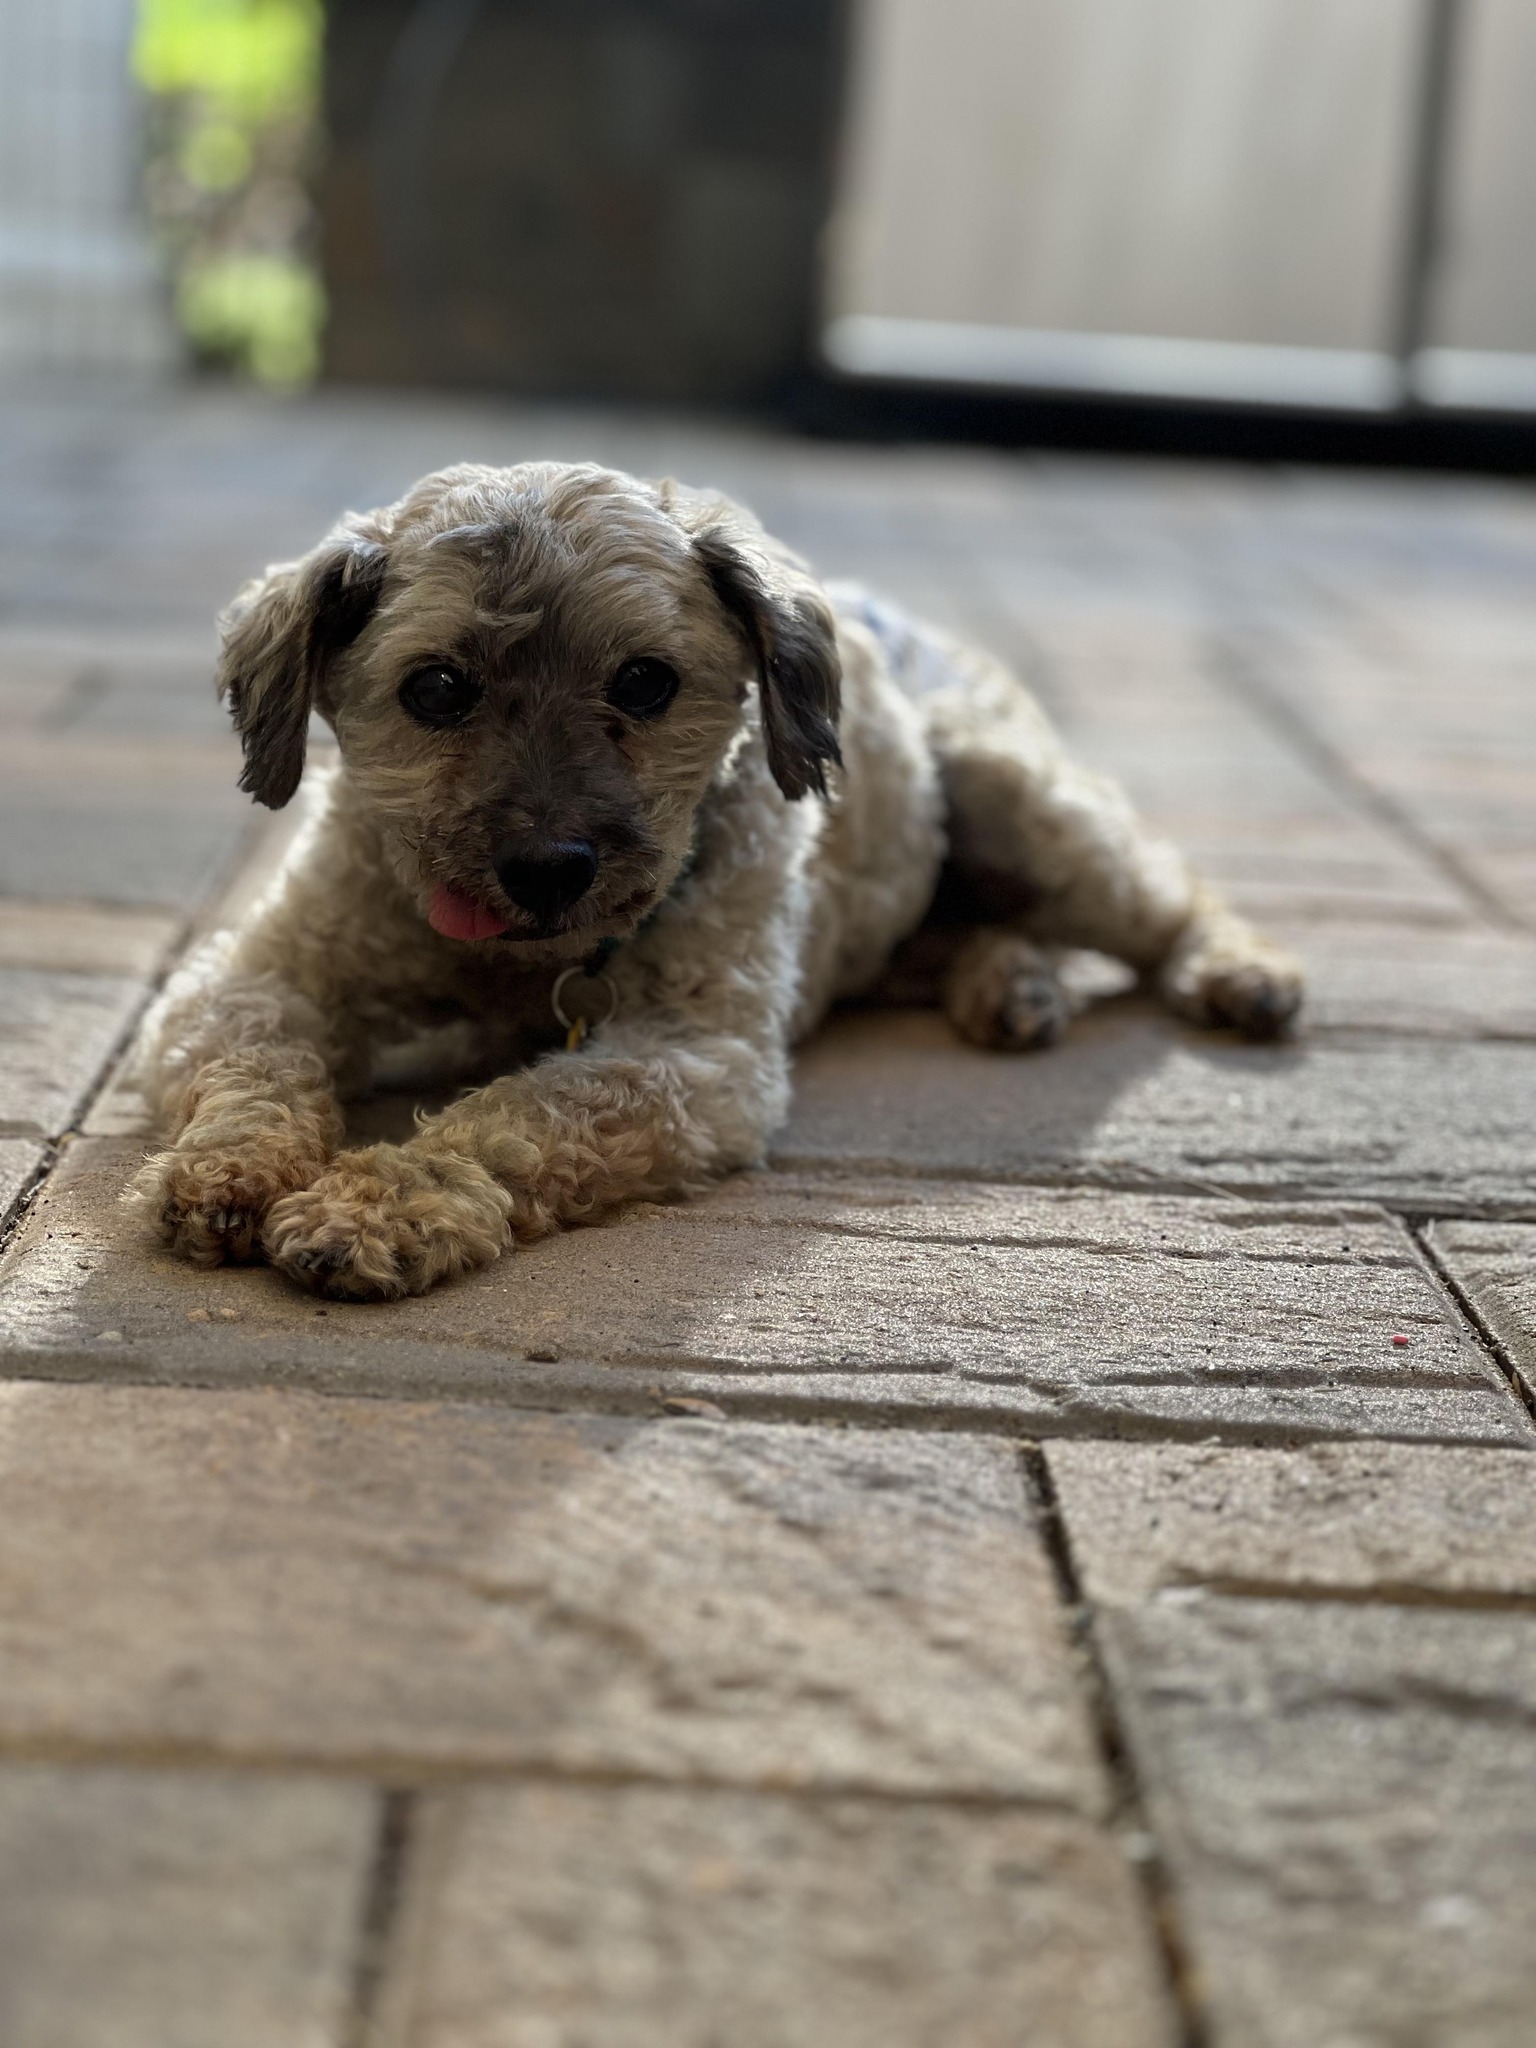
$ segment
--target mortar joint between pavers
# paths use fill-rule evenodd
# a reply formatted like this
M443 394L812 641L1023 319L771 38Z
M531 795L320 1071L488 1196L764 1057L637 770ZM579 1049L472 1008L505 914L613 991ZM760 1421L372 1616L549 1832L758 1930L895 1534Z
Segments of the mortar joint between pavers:
M22 1230L64 1148L64 1140L39 1139L31 1141L38 1143L41 1156L22 1184L7 1217L0 1218L0 1258Z
M1429 1233L1433 1218L1409 1223L1408 1228L1427 1266L1470 1328L1473 1335L1508 1384L1513 1398L1529 1418L1536 1425L1536 1388L1527 1383L1511 1353L1482 1313L1475 1300L1440 1256Z
M70 1142L80 1138L94 1107L115 1080L144 1023L147 1012L185 953L185 931L181 943L168 947L155 973L145 978L141 994L99 1064L89 1086L83 1091L70 1122L55 1134L28 1132L29 1139L41 1145L43 1156L14 1205L8 1219L0 1227L0 1255L3 1255L26 1221L27 1216Z
M216 1323L221 1366L163 1365L151 1340L135 1340L107 1350L71 1343L48 1346L10 1341L0 1331L0 1385L88 1385L222 1396L241 1391L297 1391L314 1399L412 1405L442 1402L543 1416L581 1415L619 1417L655 1422L671 1419L648 1367L643 1387L615 1385L616 1368L568 1358L553 1369L565 1383L510 1390L483 1377L451 1385L430 1365L384 1385L359 1380L345 1348L336 1364L308 1364L302 1381L273 1361L266 1341L251 1343L247 1358L232 1354L233 1332ZM1291 1450L1309 1445L1366 1439L1355 1433L1286 1419L1237 1423L1202 1414L1186 1418L1097 1411L1061 1418L982 1407L944 1405L945 1381L938 1377L929 1396L868 1408L848 1394L817 1396L710 1386L711 1399L730 1402L724 1421L769 1427L847 1429L878 1434L977 1437L1014 1444L1104 1441L1170 1448L1194 1444ZM1365 1434L1385 1443L1460 1445L1530 1455L1536 1432L1526 1432L1521 1409L1521 1437L1512 1443L1508 1431L1442 1437L1381 1426ZM566 1377L574 1371L602 1372L601 1386ZM42 1178L30 1192L34 1201L48 1183ZM1502 1370L1496 1392L1506 1392Z
M1495 1198L1479 1200L1458 1200L1454 1216L1448 1215L1445 1206L1387 1196L1377 1198L1378 1205L1397 1218L1412 1233L1423 1227L1446 1221L1536 1223L1536 1208L1529 1204L1506 1201Z
M1009 1189L1104 1193L1154 1197L1204 1197L1259 1207L1298 1205L1327 1210L1344 1205L1368 1205L1404 1221L1442 1219L1444 1206L1370 1186L1341 1187L1304 1181L1220 1181L1129 1165L1040 1167L1022 1171L998 1165L955 1165L928 1160L918 1164L895 1157L852 1153L820 1155L770 1150L763 1173L836 1182L880 1180L894 1182L922 1181L962 1187L980 1183ZM1536 1221L1536 1207L1496 1197L1468 1201L1458 1197L1458 1216L1475 1221ZM1333 1031L1307 1034L1308 1042L1331 1041L1349 1034ZM1425 1035L1423 1043L1438 1044L1444 1041Z
M1269 727L1270 731L1320 775L1351 808L1369 816L1442 876L1479 913L1500 929L1527 935L1532 926L1452 851L1444 846L1334 748L1272 683L1265 671L1265 654L1236 621L1230 621L1210 635L1211 671L1220 686L1236 696Z
M388 2025L392 1991L407 1989L399 1981L407 1968L398 1937L416 1843L420 1793L413 1789L387 1788L381 1791L376 1838L356 1932L349 2000L339 2033L340 2048L384 2048L392 2030Z
M1096 1638L1094 1610L1079 1579L1066 1524L1041 1444L1031 1442L1020 1447L1025 1480L1057 1589L1071 1624L1095 1734L1114 1798L1110 1824L1127 1852L1162 1962L1168 1993L1178 2015L1181 2048L1210 2048L1211 2033L1197 1988L1198 1974L1182 1927L1175 1890L1141 1790L1131 1746L1123 1728L1109 1674ZM1130 1842L1136 1843L1139 1853L1129 1854Z
M993 1774L928 1778L830 1772L801 1779L770 1770L737 1772L693 1764L674 1771L645 1761L572 1761L544 1752L508 1756L468 1755L450 1750L309 1749L284 1743L237 1749L194 1736L109 1735L61 1738L51 1733L19 1732L0 1737L0 1765L42 1765L76 1770L163 1771L268 1777L274 1774L364 1785L412 1801L515 1786L540 1785L591 1790L655 1789L759 1798L808 1807L853 1800L875 1807L928 1808L960 1813L1028 1815L1089 1823L1103 1821L1104 1800L1076 1786L998 1785Z
M81 1135L98 1101L116 1083L125 1060L134 1046L151 1006L195 942L206 934L208 913L219 903L240 872L256 857L260 820L249 828L231 854L218 865L203 891L195 915L183 919L180 937L166 948L154 972L143 978L143 991L100 1062L88 1087L83 1092L70 1122L56 1134L26 1132L27 1137L44 1144L47 1157L0 1235L0 1252L5 1247L67 1143Z

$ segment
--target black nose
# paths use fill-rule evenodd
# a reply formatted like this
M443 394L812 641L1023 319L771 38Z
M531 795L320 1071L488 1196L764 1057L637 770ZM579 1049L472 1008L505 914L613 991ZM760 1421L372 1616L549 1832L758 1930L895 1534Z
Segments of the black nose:
M512 901L544 923L550 922L585 896L596 878L598 862L593 848L587 842L522 840L505 843L497 852L493 864L499 882Z

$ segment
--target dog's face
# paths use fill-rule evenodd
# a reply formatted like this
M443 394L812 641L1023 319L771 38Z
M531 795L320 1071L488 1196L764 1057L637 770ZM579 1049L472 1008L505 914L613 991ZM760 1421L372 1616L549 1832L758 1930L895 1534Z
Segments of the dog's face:
M598 469L538 464L500 471L466 466L427 478L394 507L345 522L311 555L246 588L227 615L220 679L247 752L243 787L276 808L297 788L312 707L334 727L351 784L379 826L387 858L438 931L458 940L593 941L630 932L670 887L690 856L695 808L756 707L770 766L787 798L823 786L824 762L837 759L838 668L829 609L809 575L734 506Z

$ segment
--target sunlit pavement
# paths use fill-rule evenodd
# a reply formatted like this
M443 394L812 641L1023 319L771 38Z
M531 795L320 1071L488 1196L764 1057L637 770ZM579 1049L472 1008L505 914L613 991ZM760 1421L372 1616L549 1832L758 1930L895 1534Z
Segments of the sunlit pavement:
M0 1208L0 2041L86 2048L222 2048L775 2048L1529 2043L1536 1977L1528 1907L1536 1870L1536 1223L1536 491L1487 481L1186 467L792 441L746 426L443 400L33 387L0 399ZM1014 1060L961 1048L928 1014L849 1012L803 1052L796 1105L767 1166L703 1203L568 1235L421 1302L318 1308L261 1269L202 1272L166 1260L118 1196L146 1141L141 1106L113 1070L153 987L194 933L249 898L289 830L237 796L237 752L209 687L213 614L245 577L445 461L586 458L723 485L829 573L858 576L1013 659L1082 751L1310 965L1308 1031L1280 1049L1196 1035L1125 995L1102 1002L1054 1052ZM361 1104L360 1128L394 1128L408 1102Z

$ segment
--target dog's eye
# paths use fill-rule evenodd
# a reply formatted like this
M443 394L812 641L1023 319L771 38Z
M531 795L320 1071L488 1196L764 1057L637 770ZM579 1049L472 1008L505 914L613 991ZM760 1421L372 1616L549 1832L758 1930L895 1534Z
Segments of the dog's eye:
M629 716L639 719L655 718L666 710L679 690L679 677L668 663L652 656L629 660L619 668L608 687L607 696L609 703Z
M457 669L447 664L434 664L415 671L400 688L399 699L404 709L420 723L433 727L448 727L459 723L472 712L483 694L480 686Z

